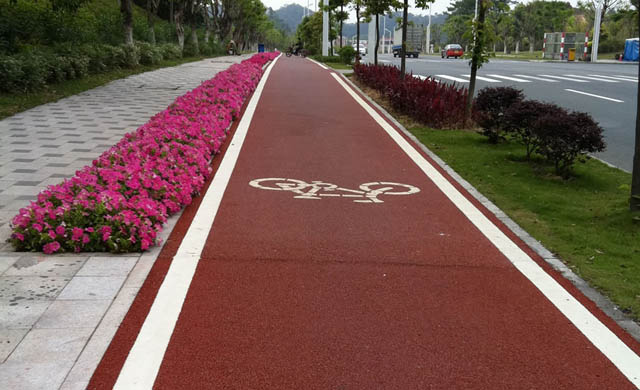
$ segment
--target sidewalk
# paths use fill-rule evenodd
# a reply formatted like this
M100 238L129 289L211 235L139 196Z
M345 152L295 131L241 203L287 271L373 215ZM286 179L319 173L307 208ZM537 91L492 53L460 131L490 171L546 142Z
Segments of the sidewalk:
M37 107L0 121L0 388L13 389L83 389L155 260L161 248L154 248L144 254L115 255L86 253L58 256L14 252L6 241L10 233L9 220L47 185L59 183L86 165L120 140L125 133L133 131L180 96L247 56L209 59L131 76L59 101ZM175 215L165 227L163 234L165 241L179 216Z
M270 388L362 388L435 389L472 388L635 389L640 381L640 346L455 181L344 82L340 76L305 59L280 57L258 87L237 129L195 216L183 216L171 236L176 245L163 250L89 384L89 389Z

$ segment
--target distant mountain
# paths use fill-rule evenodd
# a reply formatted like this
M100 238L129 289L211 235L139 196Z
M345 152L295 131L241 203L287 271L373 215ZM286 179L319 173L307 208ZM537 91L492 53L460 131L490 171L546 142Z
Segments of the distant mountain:
M304 13L304 7L297 4L288 4L276 10L269 9L267 12L269 16L274 22L275 26L282 26L285 31L294 33L298 25L302 20ZM395 27L396 22L396 18L401 17L401 12L396 12L391 18L380 15L380 30L382 36L383 28L383 17L386 18L386 28L392 31ZM418 25L422 25L426 26L428 23L428 15L416 15L409 13L409 20ZM356 35L356 27L355 23L345 23L343 26L343 36L350 37ZM444 23L447 17L445 14L434 14L431 19L432 25ZM367 31L367 24L362 23L360 30L362 39L366 39Z
M287 27L288 31L295 32L297 28L298 24L300 24L305 13L305 7L298 4L288 4L274 11L273 10L273 14ZM313 12L314 11L308 10L312 15Z
M402 16L400 12L397 12L390 18L386 16L380 16L379 21L380 34L383 35L383 27L384 23L383 18L386 18L386 28L393 32L396 25L396 18L400 18ZM428 16L416 15L409 13L408 17L409 21L414 23L416 25L423 25L426 27L428 24ZM350 38L356 34L356 23L343 24L343 36ZM436 14L431 17L432 26L438 24L443 24L448 16L444 14ZM360 39L366 39L368 28L367 23L361 23L360 28L360 35L366 37Z

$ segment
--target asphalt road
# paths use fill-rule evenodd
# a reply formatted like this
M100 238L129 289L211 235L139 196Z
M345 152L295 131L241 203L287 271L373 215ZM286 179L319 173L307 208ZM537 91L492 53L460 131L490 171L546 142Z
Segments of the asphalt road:
M637 65L609 64L539 62L492 60L478 71L478 76L486 79L477 79L477 90L489 86L513 86L522 89L527 98L556 103L561 107L590 113L604 129L607 149L603 152L595 156L624 170L631 171L635 138L636 105L638 82L637 76L638 72ZM466 59L442 59L438 56L423 56L417 59L407 58L407 69L415 75L432 76L444 82L468 85L470 68ZM384 63L400 65L400 58L395 58L391 55L382 55L378 58Z

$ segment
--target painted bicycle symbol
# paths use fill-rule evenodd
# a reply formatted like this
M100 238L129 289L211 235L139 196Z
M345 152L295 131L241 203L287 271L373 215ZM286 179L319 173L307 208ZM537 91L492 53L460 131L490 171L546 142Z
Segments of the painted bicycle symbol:
M340 187L334 184L321 181L312 181L309 183L301 180L282 178L263 178L253 180L248 184L252 187L265 190L282 191L288 191L295 194L292 198L299 199L314 199L318 200L324 197L334 197L353 198L353 202L362 203L385 203L377 197L381 195L408 195L420 192L420 189L412 185L389 182L373 182L361 184L357 190Z

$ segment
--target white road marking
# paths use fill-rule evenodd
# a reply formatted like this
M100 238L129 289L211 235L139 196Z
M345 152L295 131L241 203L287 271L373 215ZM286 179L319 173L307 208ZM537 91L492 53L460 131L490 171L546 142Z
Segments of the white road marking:
M440 81L434 78L425 76L423 75L413 75L413 77L423 80L429 79L435 82L439 83Z
M514 74L514 76L521 77L529 79L533 79L535 80L548 82L552 83L556 83L560 81L539 77L526 75L518 74Z
M476 79L485 81L495 83L503 82L502 81L489 78L478 76L476 74ZM470 75L462 74L463 77L468 77L468 78L472 77Z
M387 133L426 175L452 202L503 254L539 291L585 335L587 339L607 357L633 385L640 388L640 357L623 342L575 298L547 273L516 244L510 239L465 197L404 138L366 102L350 88L342 78L332 72L332 75L338 82L369 114Z
M329 70L327 69L329 68L324 65L308 57L305 57L309 60L316 64L322 68L326 70Z
M622 103L625 101L598 95L589 93L575 90L571 89L564 89L567 91L571 92L585 95L602 99L620 103Z
M540 76L552 78L562 80L566 80L583 83L587 83L590 81L578 79L551 75L542 74L538 76Z
M633 76L619 75L615 75L613 76L625 78L626 79L637 80L638 78L637 76Z
M377 197L383 195L408 195L420 192L420 189L411 185L392 182L376 182L364 183L360 185L358 190L340 187L331 183L319 181L306 182L301 180L282 178L259 178L249 182L250 186L258 189L276 191L288 191L294 193L293 199L313 199L317 200L324 196L333 197L355 197L364 199L353 201L360 203L385 203Z
M580 79L584 79L598 81L612 83L618 83L619 81L605 79L601 78L585 76L570 74L566 74L565 76L578 78Z
M511 81L527 83L532 82L529 80L519 78L504 76L499 75L495 74L489 74L489 76L503 79Z
M602 75L595 75L593 74L589 76L592 76L609 79L623 81L629 81L638 83L638 81L637 79L633 79L621 77L608 76Z
M191 224L179 247L142 327L113 388L119 390L142 389L152 389L191 282L224 193L234 168L257 105L271 70L279 58L278 56L271 64L264 74L245 110L234 136Z
M467 83L470 81L468 80L467 80L451 76L437 74L436 77L447 79L458 82L463 83Z

